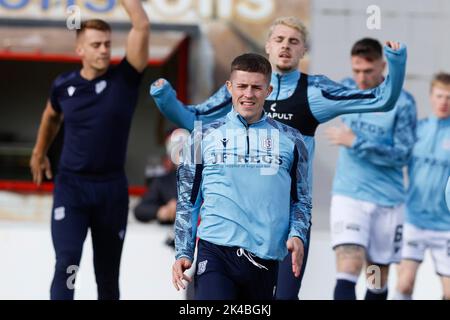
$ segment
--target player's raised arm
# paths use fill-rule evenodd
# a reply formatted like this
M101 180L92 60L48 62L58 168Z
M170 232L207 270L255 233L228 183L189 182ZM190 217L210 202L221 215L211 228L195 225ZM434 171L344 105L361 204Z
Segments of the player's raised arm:
M150 94L155 101L156 105L163 115L179 127L192 131L194 128L194 122L203 116L207 115L209 118L214 119L220 118L224 112L230 111L231 101L231 97L225 85L220 87L213 95L203 102L193 105L184 105L176 96L176 92L168 81L164 79L159 79L150 86Z
M309 88L308 96L310 100L311 111L316 119L321 123L328 121L342 114L389 111L393 109L402 89L404 80L407 54L405 45L396 42L388 41L384 49L384 53L386 57L389 68L389 73L385 80L378 86L372 89L363 90L350 88L335 82L323 76L317 76L311 77L312 84Z
M150 23L147 14L143 8L141 0L122 0L122 4L130 18L132 26L127 39L126 50L126 57L128 61L137 71L142 72L145 68L148 62L149 50Z

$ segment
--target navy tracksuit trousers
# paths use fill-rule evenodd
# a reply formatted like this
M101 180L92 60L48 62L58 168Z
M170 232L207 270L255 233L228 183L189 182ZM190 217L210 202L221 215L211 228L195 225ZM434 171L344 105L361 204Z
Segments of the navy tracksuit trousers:
M98 299L105 299L112 300L119 299L119 274L121 254L126 230L128 213L128 184L125 175L121 174L107 178L87 177L69 173L60 173L55 179L54 200L51 223L52 238L56 256L56 261L54 277L51 286L51 299L73 299L76 273L80 264L83 245L89 228L92 238L94 266L98 292Z

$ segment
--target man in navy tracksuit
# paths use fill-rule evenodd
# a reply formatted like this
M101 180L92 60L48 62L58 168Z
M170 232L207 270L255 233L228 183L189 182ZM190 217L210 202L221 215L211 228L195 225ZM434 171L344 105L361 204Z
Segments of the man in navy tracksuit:
M256 54L244 54L233 61L227 87L232 97L232 109L225 117L193 131L188 147L184 150L178 171L178 198L175 231L176 260L172 270L174 286L185 288L183 280L192 280L183 272L192 266L196 237L199 237L195 285L195 299L272 299L278 276L278 261L282 261L290 250L292 254L291 273L296 277L300 277L305 244L310 224L311 201L308 174L308 152L302 136L299 132L268 117L263 110L264 101L271 91L270 81L271 67L269 61ZM200 213L201 222L197 232L197 220Z
M54 200L51 224L52 239L56 255L55 272L51 287L51 299L73 299L75 279L81 257L83 244L89 228L92 235L94 263L99 299L119 299L119 273L121 253L126 230L128 210L128 188L124 168L129 130L138 95L138 89L142 73L148 61L149 20L139 0L123 0L123 5L131 20L132 28L128 36L126 56L117 66L110 67L111 47L111 27L105 22L99 19L84 21L77 31L76 51L82 61L82 69L60 75L53 83L49 100L43 114L36 143L30 163L34 182L39 185L42 181L44 171L47 178L51 178L50 166L46 154L63 120L65 126L64 143L59 166L59 172L55 180Z

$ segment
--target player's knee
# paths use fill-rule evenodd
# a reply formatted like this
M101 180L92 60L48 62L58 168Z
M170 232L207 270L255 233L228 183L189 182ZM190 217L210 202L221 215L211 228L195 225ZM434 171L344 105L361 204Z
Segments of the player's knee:
M342 272L347 273L354 275L359 275L361 271L362 267L362 265L355 263L352 261L347 261L347 262L342 264L340 270L338 271Z
M362 247L354 245L343 245L335 248L337 260L338 271L355 275L359 275L363 267L365 260L365 251Z
M397 291L404 295L412 295L414 287L414 282L407 278L400 278L398 283L397 286Z
M81 252L66 252L65 254L61 254L57 255L56 259L56 263L55 267L56 271L58 271L68 273L77 272L77 271L79 267Z

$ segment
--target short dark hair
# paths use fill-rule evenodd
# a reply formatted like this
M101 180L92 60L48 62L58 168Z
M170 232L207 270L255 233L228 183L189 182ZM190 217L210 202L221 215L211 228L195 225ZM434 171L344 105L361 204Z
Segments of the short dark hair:
M234 71L242 71L260 73L264 75L269 82L270 82L272 70L270 63L266 58L258 54L251 53L247 53L241 55L237 57L232 61L231 68L231 73Z
M91 19L82 22L80 27L76 32L77 38L82 34L84 33L86 29L93 29L106 32L111 32L111 28L109 24L103 20L99 19Z
M435 74L431 82L431 89L435 86L439 84L446 86L450 86L450 74L448 73L441 72L436 74Z
M356 56L361 57L371 62L377 60L382 59L382 47L381 43L377 40L372 38L363 38L355 43L352 48L351 53L351 57Z

